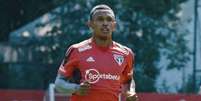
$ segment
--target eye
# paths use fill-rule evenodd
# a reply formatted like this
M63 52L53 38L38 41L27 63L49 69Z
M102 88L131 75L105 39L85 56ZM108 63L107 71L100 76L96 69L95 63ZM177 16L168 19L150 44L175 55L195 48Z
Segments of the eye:
M112 22L114 20L110 17L108 17L106 19L108 22Z
M97 21L104 21L104 18L102 17L97 17Z

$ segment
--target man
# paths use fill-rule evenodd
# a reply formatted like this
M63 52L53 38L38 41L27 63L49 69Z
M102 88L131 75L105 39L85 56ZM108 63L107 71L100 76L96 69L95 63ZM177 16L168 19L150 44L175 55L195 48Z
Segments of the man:
M72 45L67 51L64 59L58 71L58 75L55 82L55 86L57 91L71 95L70 101L138 101L137 97L135 93L135 87L133 77L133 64L134 56L132 50L112 40L112 33L115 29L116 23L115 16L113 10L108 6L103 4L96 6L91 10L90 17L88 24L92 31L92 36L91 38L77 44Z

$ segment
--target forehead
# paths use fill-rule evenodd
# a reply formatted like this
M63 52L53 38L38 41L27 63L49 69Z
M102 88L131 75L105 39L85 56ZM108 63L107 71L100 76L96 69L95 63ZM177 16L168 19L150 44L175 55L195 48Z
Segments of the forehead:
M101 16L110 17L114 19L115 19L115 17L113 11L109 10L96 10L92 16L94 18Z

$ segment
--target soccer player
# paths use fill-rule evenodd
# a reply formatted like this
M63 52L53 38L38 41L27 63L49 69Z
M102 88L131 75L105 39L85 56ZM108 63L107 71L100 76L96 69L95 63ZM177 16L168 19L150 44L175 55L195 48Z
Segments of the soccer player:
M95 6L91 11L90 18L88 24L92 31L92 37L81 42L70 46L67 51L64 59L58 71L58 75L55 81L55 86L57 91L71 95L70 101L139 101L135 92L135 87L133 77L133 67L134 55L132 51L128 48L112 40L112 33L115 29L116 24L115 15L112 9L108 5L103 4Z

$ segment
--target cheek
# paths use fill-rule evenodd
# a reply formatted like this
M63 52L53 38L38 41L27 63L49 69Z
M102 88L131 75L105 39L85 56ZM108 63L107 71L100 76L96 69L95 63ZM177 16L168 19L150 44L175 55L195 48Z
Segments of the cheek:
M99 25L95 25L94 24L93 29L95 32L100 31L100 27L101 28Z
M96 24L95 27L95 29L100 30L100 28L103 26L100 24Z
M97 24L94 24L91 26L93 30L97 30L98 27Z

